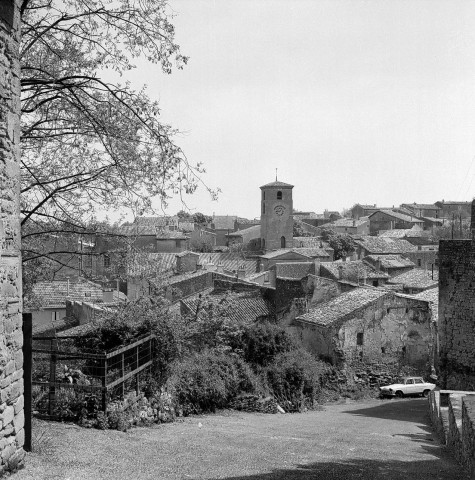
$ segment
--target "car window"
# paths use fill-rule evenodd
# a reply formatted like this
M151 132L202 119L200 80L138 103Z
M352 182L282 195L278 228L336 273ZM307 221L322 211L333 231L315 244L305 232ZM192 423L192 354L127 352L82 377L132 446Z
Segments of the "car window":
M414 384L414 380L412 379L407 379L406 382L407 385L411 385Z
M422 379L418 378L420 379L416 379L414 380L415 384L420 384L424 383Z

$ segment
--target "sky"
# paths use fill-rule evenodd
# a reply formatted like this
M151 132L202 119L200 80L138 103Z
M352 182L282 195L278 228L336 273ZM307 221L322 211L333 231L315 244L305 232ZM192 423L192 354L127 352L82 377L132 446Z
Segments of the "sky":
M260 186L275 180L276 167L279 180L293 185L294 208L304 211L342 210L360 202L386 207L412 202L431 203L440 200L472 200L475 189L475 1L401 0L169 0L175 16L176 39L190 63L182 70L166 76L157 67L142 63L129 77L137 86L145 82L152 97L159 100L164 121L181 131L176 141L192 164L202 162L207 170L202 179L209 187L222 189L218 201L212 201L204 187L184 199L189 209L211 215L237 215L254 219L260 212ZM179 199L173 199L167 213L174 214L183 207Z

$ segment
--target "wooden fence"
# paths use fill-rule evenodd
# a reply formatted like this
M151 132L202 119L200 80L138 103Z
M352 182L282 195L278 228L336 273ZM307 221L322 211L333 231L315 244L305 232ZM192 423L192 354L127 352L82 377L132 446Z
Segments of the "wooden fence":
M126 392L126 385L134 384L137 395L140 389L140 374L152 366L154 335L149 335L135 341L130 344L111 351L94 353L81 351L76 348L71 348L71 341L76 337L34 337L32 352L33 364L32 387L40 387L48 392L46 402L42 402L47 405L47 414L53 417L58 397L58 390L65 389L93 393L101 396L101 410L106 413L110 399L123 399Z

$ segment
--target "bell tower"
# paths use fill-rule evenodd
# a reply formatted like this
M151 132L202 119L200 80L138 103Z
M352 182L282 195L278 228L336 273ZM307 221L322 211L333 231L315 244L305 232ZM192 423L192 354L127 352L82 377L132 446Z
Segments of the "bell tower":
M261 248L266 251L293 247L293 206L292 193L293 185L278 181L275 181L260 187L261 191Z

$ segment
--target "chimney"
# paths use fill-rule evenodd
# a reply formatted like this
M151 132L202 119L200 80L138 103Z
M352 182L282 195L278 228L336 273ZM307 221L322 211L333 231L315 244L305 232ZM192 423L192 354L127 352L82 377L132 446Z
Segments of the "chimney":
M343 265L339 265L338 268L338 279L341 280L343 279Z
M220 262L219 262L216 268L216 272L221 273L223 273L224 268L222 263Z
M243 265L241 265L237 271L237 278L240 279L244 279L246 275L246 271Z
M103 291L102 298L104 303L113 303L114 301L114 293L113 289L103 289Z

